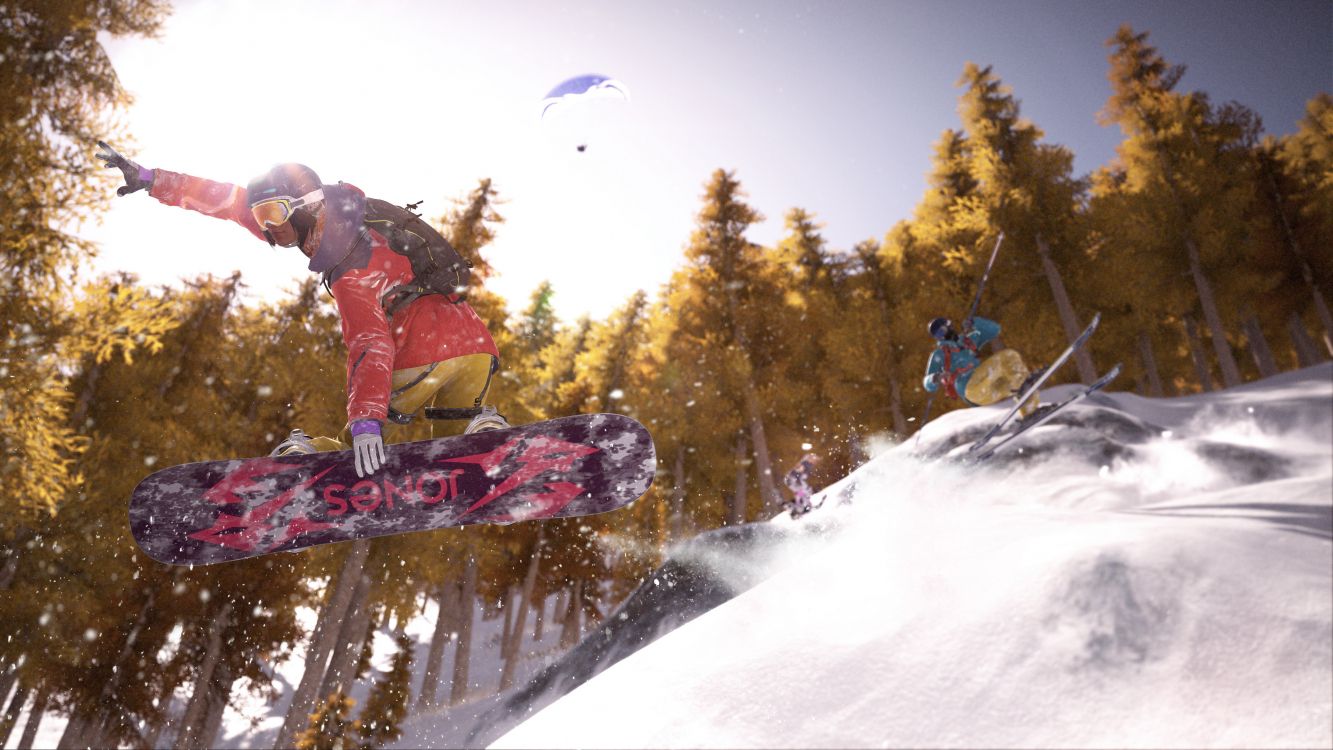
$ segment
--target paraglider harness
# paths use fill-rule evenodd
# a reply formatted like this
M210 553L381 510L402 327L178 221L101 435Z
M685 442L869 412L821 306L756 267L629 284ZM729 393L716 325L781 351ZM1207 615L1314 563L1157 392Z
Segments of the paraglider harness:
M964 398L956 391L956 382L958 378L970 372L977 367L979 362L979 350L976 344L964 333L957 337L962 343L962 348L968 349L978 361L963 368L956 372L951 368L952 347L942 345L944 360L941 377L947 395L952 398Z
M383 236L391 250L409 260L414 275L409 282L393 287L382 295L380 301L389 317L420 297L432 294L441 294L455 304L465 300L473 264L459 253L445 238L414 211L421 201L401 207L380 199L366 198L363 228L373 230ZM326 290L331 285L327 273L324 280Z

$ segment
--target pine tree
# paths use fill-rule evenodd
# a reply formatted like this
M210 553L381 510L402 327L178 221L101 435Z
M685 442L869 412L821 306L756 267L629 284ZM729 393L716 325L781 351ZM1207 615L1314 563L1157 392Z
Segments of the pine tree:
M1173 264L1170 275L1189 274L1226 386L1240 385L1241 372L1231 348L1215 282L1218 277L1238 285L1251 281L1230 262L1244 233L1242 219L1252 195L1242 179L1246 148L1255 124L1237 108L1214 108L1202 92L1183 94L1174 91L1185 69L1170 65L1147 41L1147 36L1123 25L1107 45L1113 47L1110 76L1113 92L1103 112L1104 120L1118 124L1127 138L1117 150L1125 175L1120 187L1136 199L1140 222L1153 227L1148 244ZM1217 272L1223 266L1230 270L1225 276Z
M294 746L300 750L344 750L347 746L348 735L358 730L356 723L348 720L355 701L341 693L335 693L327 698L309 718L309 725L296 739Z
M375 683L358 720L357 733L361 740L360 747L366 750L373 750L397 739L402 735L401 724L407 713L411 678L412 653L415 643L410 636L401 631L395 636L396 652L388 672Z
M29 536L16 522L51 512L60 498L78 486L74 463L85 442L65 421L72 401L65 375L78 360L58 353L79 344L65 337L93 333L105 343L151 335L133 316L120 320L78 319L67 301L77 293L70 282L84 258L96 249L69 231L112 197L108 180L97 178L91 147L99 137L118 138L113 112L129 103L97 35L154 35L166 11L162 3L106 0L93 3L29 3L0 6L0 147L0 226L6 228L0 241L0 318L6 325L0 336L0 422L7 426L0 436L0 476L20 511L0 527L0 554L9 560ZM121 335L114 332L121 324L129 325Z
M1292 255L1304 284L1312 298L1313 319L1321 330L1326 356L1333 356L1333 319L1327 300L1333 293L1333 253L1317 251L1333 245L1333 94L1321 93L1310 100L1296 132L1278 142L1270 142L1261 154L1261 172L1281 235L1281 242Z
M744 239L745 228L759 216L740 200L738 183L721 169L710 179L696 230L687 249L685 267L675 273L662 292L662 300L650 317L648 354L654 375L645 381L646 392L639 399L642 418L653 432L659 455L670 455L678 450L685 452L684 470L691 477L689 493L699 498L700 503L685 503L695 523L705 528L721 525L726 505L716 501L733 483L737 467L734 452L735 438L741 431L762 430L764 422L750 419L751 414L763 418L748 350L741 345L735 334L751 321L740 314L744 309L760 316L766 309L748 304L750 300L769 305L776 298L775 287L758 279L764 260L759 248ZM761 327L768 321L758 321L755 332L767 342L770 334Z
M958 84L966 86L959 108L969 145L967 162L976 180L975 199L962 204L960 213L969 217L965 222L984 234L1005 233L1004 244L989 281L981 309L1003 322L1005 343L1022 351L1034 366L1053 357L1081 332L1091 314L1078 315L1066 287L1064 268L1080 265L1086 241L1077 213L1085 185L1072 177L1073 154L1063 147L1041 142L1042 130L1021 118L1019 103L988 67L968 63ZM1098 377L1087 346L1075 355L1080 379L1087 383ZM1054 335L1057 320L1066 334L1063 343Z
M920 382L935 342L924 332L927 321L939 316L961 319L981 277L991 245L984 227L979 229L967 208L978 204L978 182L969 167L971 144L963 133L947 129L937 141L926 193L914 210L911 220L900 222L889 231L880 247L879 264L886 278L895 280L895 314L890 332L904 373L903 409L919 427L929 405L933 415L962 406L961 402L928 396Z

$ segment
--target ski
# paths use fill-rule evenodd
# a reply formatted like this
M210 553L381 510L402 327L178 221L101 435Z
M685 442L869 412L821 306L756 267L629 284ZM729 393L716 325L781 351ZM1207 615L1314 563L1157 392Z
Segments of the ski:
M969 448L969 453L975 453L983 448L1013 417L1027 400L1032 393L1042 386L1047 379L1085 343L1099 325L1101 315L1097 312L1089 324L1079 336L1054 360L1050 363L1034 383L1030 385L1016 398L1014 406L979 440Z
M1018 429L983 452L970 456L974 461L983 461L993 456L995 452L1006 444L1028 431L1046 422L1057 412L1069 405L1080 400L1105 387L1120 373L1121 364L1116 364L1113 368L1093 383L1069 398L1051 406L1029 421L1020 422Z

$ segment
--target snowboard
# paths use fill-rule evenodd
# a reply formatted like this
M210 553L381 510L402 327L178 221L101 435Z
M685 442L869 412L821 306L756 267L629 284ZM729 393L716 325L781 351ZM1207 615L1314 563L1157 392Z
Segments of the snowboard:
M1039 426L1047 421L1062 409L1102 389L1118 376L1122 369L1119 363L1093 383L1085 387L1067 399L1051 405L1040 407L1038 412L1027 419L1021 420L1016 430L983 450L974 453L970 456L973 461L983 461L991 457L1003 446L1017 438L1029 430Z
M606 413L566 417L507 429L385 446L386 462L372 476L357 477L352 450L191 463L163 469L143 479L132 493L128 519L134 539L147 555L160 562L181 565L218 563L349 540L477 524L507 524L521 521L593 515L627 506L649 489L656 470L655 448L647 429L630 417Z

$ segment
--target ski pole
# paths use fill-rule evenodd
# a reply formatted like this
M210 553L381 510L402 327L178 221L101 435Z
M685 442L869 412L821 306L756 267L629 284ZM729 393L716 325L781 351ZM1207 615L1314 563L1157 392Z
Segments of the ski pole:
M967 321L971 320L975 314L994 263L996 259L1004 237L1004 233L1002 229L997 236L997 240L990 256L967 315L962 322L965 326ZM916 434L915 443L919 444L920 436L931 411L935 394L932 392L927 402L926 408Z
M972 319L979 305L980 300L997 255L1004 237L1004 232L1000 231L995 245L978 287L967 316L964 320L964 323L968 320Z
M914 442L914 452L919 443L920 437L929 416L932 407L935 394L932 392L928 398L927 404L923 415L921 424L918 427Z

